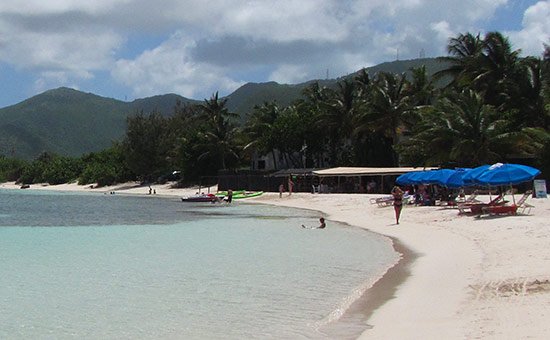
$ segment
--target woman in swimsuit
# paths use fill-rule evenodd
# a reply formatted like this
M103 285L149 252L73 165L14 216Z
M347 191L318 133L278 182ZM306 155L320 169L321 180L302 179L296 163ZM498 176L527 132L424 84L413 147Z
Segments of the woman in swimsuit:
M403 192L398 186L394 186L394 187L391 192L391 193L393 197L393 204L395 212L396 222L396 224L399 224L399 220L402 208L403 200Z

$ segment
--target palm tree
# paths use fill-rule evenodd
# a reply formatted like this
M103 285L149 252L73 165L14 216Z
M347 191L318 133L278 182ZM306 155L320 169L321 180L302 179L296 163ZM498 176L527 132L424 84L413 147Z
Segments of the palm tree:
M462 166L474 166L485 163L490 163L504 159L509 152L513 151L513 147L516 136L505 130L506 123L493 106L485 104L482 95L472 90L464 90L457 95L453 94L441 99L433 106L423 108L421 114L422 120L413 133L410 139L402 143L401 151L405 153L408 147L421 146L425 160L425 165L437 165L450 162Z
M253 148L261 154L271 153L273 160L275 169L277 169L277 159L275 150L276 150L277 137L274 130L274 125L280 114L280 109L276 103L272 102L266 102L260 106L255 106L253 112L250 116L245 126L244 131L248 138L249 142L245 145L244 150L252 149Z
M544 99L544 61L535 57L527 57L520 60L513 80L510 84L507 92L507 96L503 106L506 110L513 113L510 122L510 126L516 130L526 127L539 127L548 128L550 121L547 110L545 110Z
M329 138L330 152L330 158L334 164L349 163L352 144L351 136L354 129L354 120L359 106L355 83L349 80L345 80L338 82L336 90L328 89L328 97L319 103L319 117L318 124L326 131Z
M373 82L372 89L367 104L369 110L362 114L357 116L354 133L358 134L371 133L377 134L387 139L391 145L396 145L399 137L410 125L406 118L406 113L411 109L410 99L406 94L405 90L408 85L405 74L398 75L389 73L382 72L377 75ZM398 165L397 155L393 151L392 158L392 165Z
M448 51L450 56L440 58L451 64L448 68L436 73L436 78L441 78L447 76L451 77L450 86L454 86L460 89L470 88L483 95L486 103L494 106L499 109L511 95L516 84L517 77L521 75L519 54L521 50L513 50L508 38L497 32L488 32L482 40L479 34L475 36L470 33L461 34L456 38L449 39Z
M498 32L490 32L486 34L484 41L484 53L479 57L483 60L478 71L479 75L475 78L475 88L479 91L484 91L486 103L493 105L497 107L503 104L508 94L514 86L518 74L519 58L520 50L512 50L512 46L508 39Z
M372 82L369 73L365 70L367 69L362 69L354 78L354 82L356 87L357 95L360 99L366 100L371 90Z
M435 97L435 88L432 80L428 75L427 70L425 65L417 68L411 68L412 78L406 89L407 96L411 99L410 105L414 106L420 106L431 105Z
M479 34L475 36L470 33L466 33L450 39L447 49L450 56L444 57L440 57L439 59L450 64L448 68L435 73L434 77L438 79L450 77L449 87L455 86L462 87L470 85L477 75L476 74L479 67L480 57L483 53L484 43Z
M235 143L238 130L229 120L238 116L229 112L226 106L227 99L219 99L217 91L209 100L205 100L199 107L202 116L205 122L205 129L200 132L203 142L197 146L205 150L199 158L210 157L218 158L218 165L223 169L227 169L227 161L230 159L234 161L238 161L238 149Z

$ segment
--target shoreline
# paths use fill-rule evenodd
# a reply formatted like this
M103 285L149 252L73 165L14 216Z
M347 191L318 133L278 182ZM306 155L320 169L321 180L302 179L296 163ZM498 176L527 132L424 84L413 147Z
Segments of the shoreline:
M457 210L438 207L404 207L400 225L393 224L393 209L389 207L381 208L369 203L369 199L380 195L354 194L299 194L279 198L277 194L261 195L256 202L322 211L328 219L360 227L396 240L393 248L404 255L402 260L377 281L369 292L379 300L365 309L369 328L358 339L408 339L521 338L550 338L550 330L545 321L550 314L550 256L540 256L547 253L550 246L550 231L547 226L550 215L550 201L546 199L530 199L529 203L535 206L529 215L487 217L478 219L468 216L459 215ZM482 196L482 200L489 201L489 196Z
M411 275L410 266L419 255L407 247L397 238L380 233L367 228L361 227L343 220L332 219L326 212L312 207L295 206L295 205L269 201L269 202L262 201L262 198L257 198L246 202L253 204L259 204L292 207L305 210L315 211L325 216L332 221L363 229L369 232L385 238L390 242L394 252L400 256L397 262L389 266L385 272L373 282L371 286L366 289L358 299L353 302L336 323L341 322L345 323L347 319L359 315L365 323L363 330L357 339L361 339L361 336L373 328L368 322L371 316L382 306L388 301L395 298L395 293L400 285ZM279 193L267 193L271 199L276 198ZM328 333L321 332L330 337L330 330ZM298 193L298 195L307 195L309 194ZM283 195L283 201L287 195Z
M545 322L550 316L550 257L550 230L547 225L550 217L550 203L548 199L530 199L529 203L535 206L529 215L476 218L458 215L457 209L444 209L440 207L404 207L400 225L393 224L393 208L379 208L369 203L369 198L381 195L355 194L321 194L297 193L279 198L277 193L267 193L259 197L247 199L246 202L292 207L319 211L330 220L346 223L390 238L396 251L403 257L364 293L356 306L365 317L366 328L359 339L407 339L522 338L550 338L550 326ZM92 189L74 184L56 186L32 186L32 189L97 192L147 195L148 187L134 184ZM173 189L166 185L154 185L158 197L180 197L194 194L197 188ZM0 188L19 189L13 183L3 183Z
M367 323L374 313L388 301L395 298L395 294L399 286L404 283L411 274L410 267L417 257L418 255L409 249L398 240L390 237L393 243L394 250L401 255L401 259L394 266L390 267L382 277L374 283L372 287L367 290L362 298L364 301L358 303L364 304L364 313ZM372 325L367 326L372 327Z

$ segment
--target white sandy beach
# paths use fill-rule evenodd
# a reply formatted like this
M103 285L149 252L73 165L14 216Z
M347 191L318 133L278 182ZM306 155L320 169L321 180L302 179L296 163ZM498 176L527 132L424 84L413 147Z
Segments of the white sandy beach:
M469 216L459 216L457 210L438 207L406 207L403 211L400 225L395 225L393 209L389 207L382 208L371 204L368 199L377 195L355 194L286 194L281 198L273 192L248 200L252 202L317 210L327 218L330 229L330 220L344 222L391 237L405 247L405 258L368 293L374 311L366 322L373 328L363 332L362 339L550 339L550 218L550 201L546 199L529 199L529 203L535 206L528 215L476 218ZM148 195L148 187L130 184L101 188L68 184L56 186L33 185L31 189L102 192L107 193L114 191L118 193ZM194 194L199 188L171 189L169 185L153 185L158 195L181 197ZM0 188L19 188L13 183L3 183Z

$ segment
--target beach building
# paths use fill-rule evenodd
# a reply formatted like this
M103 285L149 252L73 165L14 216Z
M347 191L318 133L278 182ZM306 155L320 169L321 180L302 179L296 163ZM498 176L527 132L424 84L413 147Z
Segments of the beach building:
M338 167L314 171L311 173L319 179L318 189L317 192L322 193L329 193L333 192L340 193L385 193L389 192L394 184L396 177L405 173L435 169L436 168L404 167Z
M225 190L233 188L271 192L278 192L279 187L282 183L288 192L288 179L292 179L294 192L331 193L388 193L393 185L397 176L410 172L435 169L436 168L404 167L337 167L328 169L305 168L293 168L276 171L243 170L235 171L223 171L218 174L218 184L219 190Z

